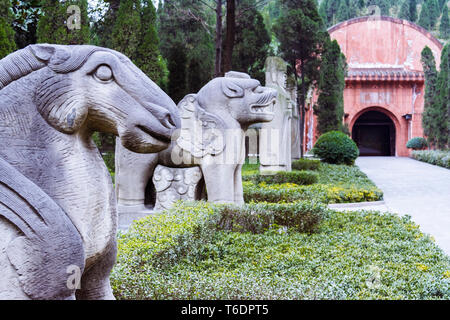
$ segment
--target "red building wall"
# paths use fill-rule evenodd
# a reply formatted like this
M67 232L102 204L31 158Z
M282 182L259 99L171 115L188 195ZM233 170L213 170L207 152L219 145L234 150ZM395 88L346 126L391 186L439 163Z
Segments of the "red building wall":
M366 112L373 110L384 113L391 119L395 126L395 156L409 156L409 151L406 147L406 143L410 138L423 135L421 121L424 105L424 77L421 62L421 52L425 46L430 47L435 57L437 66L439 66L442 44L428 32L424 29L408 21L387 17L375 17L371 16L348 20L329 29L330 37L337 40L347 60L349 70L346 80L346 86L344 92L344 111L346 115L345 120L351 132L358 118ZM306 150L317 140L317 134L314 127L314 135L307 134L310 127L316 124L311 107L309 108L305 119L306 123L305 142ZM318 97L314 94L311 102L313 105Z

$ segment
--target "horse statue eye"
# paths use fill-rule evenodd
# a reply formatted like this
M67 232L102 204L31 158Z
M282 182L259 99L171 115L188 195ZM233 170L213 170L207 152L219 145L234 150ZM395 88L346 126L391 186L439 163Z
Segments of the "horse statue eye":
M112 79L112 71L109 66L104 65L102 65L98 67L95 73L95 75L99 80L104 81L108 81Z

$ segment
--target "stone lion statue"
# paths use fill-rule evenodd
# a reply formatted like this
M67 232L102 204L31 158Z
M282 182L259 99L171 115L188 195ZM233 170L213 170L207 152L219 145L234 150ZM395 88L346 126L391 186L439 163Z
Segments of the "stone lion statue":
M116 260L117 208L111 177L91 137L94 131L113 133L124 147L137 152L158 152L168 147L174 131L181 123L173 101L125 56L112 50L93 46L67 46L42 44L31 45L0 60L0 270L0 299L114 299L109 281L109 274Z
M148 209L145 202L146 196L146 188L153 175L156 166L160 164L167 167L176 168L199 166L205 182L208 201L234 203L240 204L244 203L242 184L241 171L245 158L245 131L251 124L271 121L273 117L273 107L277 93L275 90L260 85L259 81L250 78L247 74L235 72L228 72L225 77L219 77L210 81L196 94L189 94L179 102L178 107L181 120L181 128L173 138L170 147L156 154L138 154L125 149L120 145L116 144L116 190L120 213L125 212L138 212Z

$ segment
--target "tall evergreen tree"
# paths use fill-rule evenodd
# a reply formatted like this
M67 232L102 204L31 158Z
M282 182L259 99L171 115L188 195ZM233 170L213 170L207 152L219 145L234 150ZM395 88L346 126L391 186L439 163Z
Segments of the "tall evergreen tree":
M418 24L419 25L426 29L431 29L433 24L432 19L433 21L432 12L430 8L430 4L428 0L425 0L422 5L419 17Z
M448 7L449 6L445 5L443 11L439 29L440 31L440 37L444 39L448 39L450 36L450 25L449 16Z
M352 18L350 11L350 9L349 4L347 0L341 0L336 15L336 22L340 22L345 21L351 18Z
M14 31L11 27L12 17L10 9L11 9L10 2L9 0L0 0L0 59L4 57L15 50L16 50L16 45L14 39Z
M326 38L328 34L318 12L315 0L280 0L281 8L281 15L274 26L275 33L280 43L280 51L283 58L287 61L290 66L290 72L294 74L297 90L300 90L297 100L297 107L299 108L300 120L300 130L299 134L301 143L301 155L303 158L304 122L306 95L309 85L317 81L320 59ZM300 74L300 82L298 78Z
M271 40L269 33L267 30L262 16L255 6L256 0L244 0L239 2L237 9L236 20L235 41L232 59L232 70L245 72L249 74L254 78L263 82L264 78L264 74L263 70L266 57L268 56Z
M416 22L417 18L417 0L410 0L409 6L410 12L410 21L415 22Z
M410 0L404 0L401 6L399 11L398 18L410 21L412 21L411 19Z
M37 26L37 42L42 43L67 44L88 44L90 37L89 21L87 12L88 6L87 0L60 1L58 0L41 0L42 8L41 6L42 13ZM79 23L80 28L67 25L72 21L70 18L75 12L69 13L67 11L70 5L76 5L80 10L80 15L81 21L75 21Z
M434 102L436 129L436 134L435 141L438 148L442 149L450 146L450 44L448 44L442 49L440 71L436 83L436 97Z
M173 87L170 83L170 79L188 79L187 84L178 87L183 93L176 96L183 96L187 94L196 92L213 77L214 65L214 29L211 27L214 23L214 12L208 8L200 1L184 0L175 0L171 1L166 1L158 6L158 30L160 38L160 47L162 55L166 59L168 65L177 63L169 61L171 57L177 57L171 53L179 49L174 47L183 46L187 57L186 69L172 69L172 73L180 73L185 74L178 76L169 74L169 86ZM176 97L171 96L176 101Z
M343 124L344 108L343 93L345 86L346 62L345 57L341 51L339 45L336 40L331 41L329 38L326 43L322 57L322 62L320 68L320 78L318 84L318 91L319 95L316 106L314 106L314 113L317 117L317 128L319 135L330 131L338 131L343 130Z
M138 47L141 39L141 14L140 16L141 8L141 1L137 0L122 0L120 4L112 31L110 43L107 46L124 54L136 63Z
M176 104L184 97L186 92L187 78L187 57L186 52L184 47L182 43L178 44L174 44L170 49L170 54L168 58L169 79L168 90L168 95L172 98Z
M422 125L424 130L424 134L428 137L429 142L435 145L438 134L437 132L438 128L437 124L439 120L439 115L436 111L435 105L436 99L436 88L438 72L437 73L435 59L431 50L427 45L423 50L421 54L421 60L425 77L425 85L424 106L424 110L422 118Z
M136 64L146 75L157 83L160 87L165 87L167 81L165 73L166 66L160 53L159 46L160 41L158 37L156 23L156 11L152 1L143 1L143 6L141 14L141 22L139 38L139 43L136 50Z

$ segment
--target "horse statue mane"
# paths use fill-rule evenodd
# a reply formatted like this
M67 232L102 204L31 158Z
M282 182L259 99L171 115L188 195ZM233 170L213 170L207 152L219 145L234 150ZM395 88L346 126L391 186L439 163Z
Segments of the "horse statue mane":
M172 135L180 123L176 105L165 93L125 56L113 50L94 46L37 44L17 51L0 60L0 266L2 270L0 281L0 299L114 299L109 282L109 274L115 262L116 255L117 209L111 177L92 139L92 134L97 131L115 134L124 147L143 153L158 152L168 147Z

